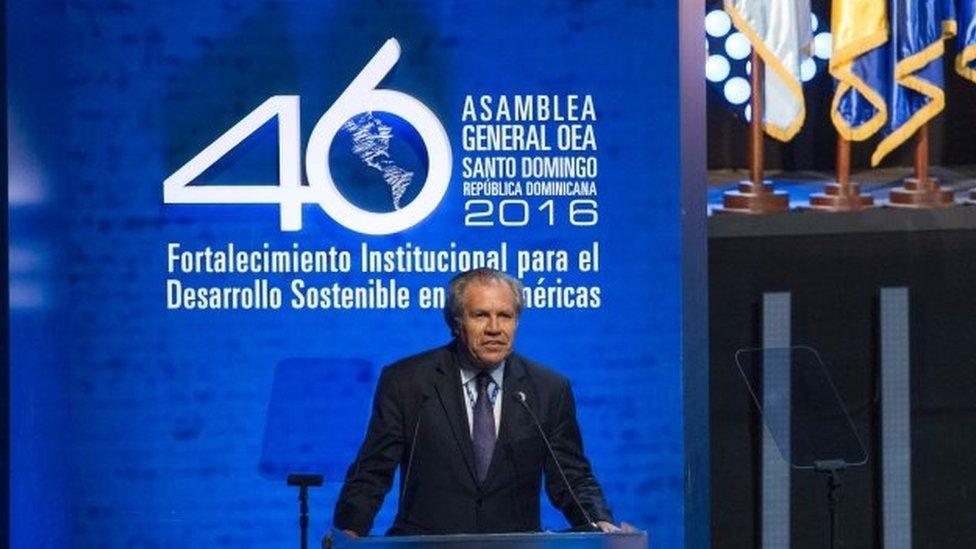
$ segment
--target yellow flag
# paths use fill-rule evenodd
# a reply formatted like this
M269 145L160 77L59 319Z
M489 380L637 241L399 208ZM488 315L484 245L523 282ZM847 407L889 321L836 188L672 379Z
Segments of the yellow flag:
M887 0L832 0L831 27L833 35L833 49L829 66L830 73L838 80L831 107L831 117L838 134L845 139L855 141L867 139L881 128L887 120L887 106L883 95L889 79L887 54L881 47L888 39Z

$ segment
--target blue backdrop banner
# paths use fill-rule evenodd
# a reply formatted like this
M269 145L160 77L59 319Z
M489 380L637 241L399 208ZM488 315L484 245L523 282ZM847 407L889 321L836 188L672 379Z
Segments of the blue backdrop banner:
M441 313L445 284L457 271L492 265L524 280L526 303L515 346L518 351L567 375L573 383L586 450L617 517L650 531L654 546L676 547L684 540L681 336L681 232L677 7L667 3L531 2L359 2L9 2L7 8L11 244L12 546L281 547L296 537L296 493L281 480L292 469L324 472L326 485L312 491L312 536L327 532L343 472L360 442L381 367L451 339ZM392 521L394 498L388 498L372 533L381 533ZM544 526L564 529L566 521L545 503Z

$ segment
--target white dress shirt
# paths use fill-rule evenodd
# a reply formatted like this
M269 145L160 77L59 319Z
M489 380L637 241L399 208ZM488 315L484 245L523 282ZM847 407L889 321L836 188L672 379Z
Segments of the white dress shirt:
M478 394L476 377L481 371L463 366L461 366L461 394L467 413L467 419L469 427L469 434L473 435L473 413ZM502 387L505 363L503 362L490 372L491 379L487 390L490 402L493 407L495 432L497 438L501 421L502 395Z

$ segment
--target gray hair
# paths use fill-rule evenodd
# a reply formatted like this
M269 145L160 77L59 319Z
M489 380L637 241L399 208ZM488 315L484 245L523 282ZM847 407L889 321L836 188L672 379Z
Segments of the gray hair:
M516 319L519 317L524 306L523 285L517 278L513 277L502 271L487 267L482 267L460 273L449 281L447 292L447 297L443 311L445 320L453 335L457 336L457 326L463 315L464 297L467 287L473 282L485 283L500 282L507 284L513 295Z

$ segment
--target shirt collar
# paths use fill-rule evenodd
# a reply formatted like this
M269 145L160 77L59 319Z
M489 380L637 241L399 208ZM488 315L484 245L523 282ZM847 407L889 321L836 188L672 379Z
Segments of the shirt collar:
M492 380L498 387L501 387L506 363L504 360L501 364L491 370L490 373ZM461 379L462 385L465 385L477 376L480 370L461 365Z

